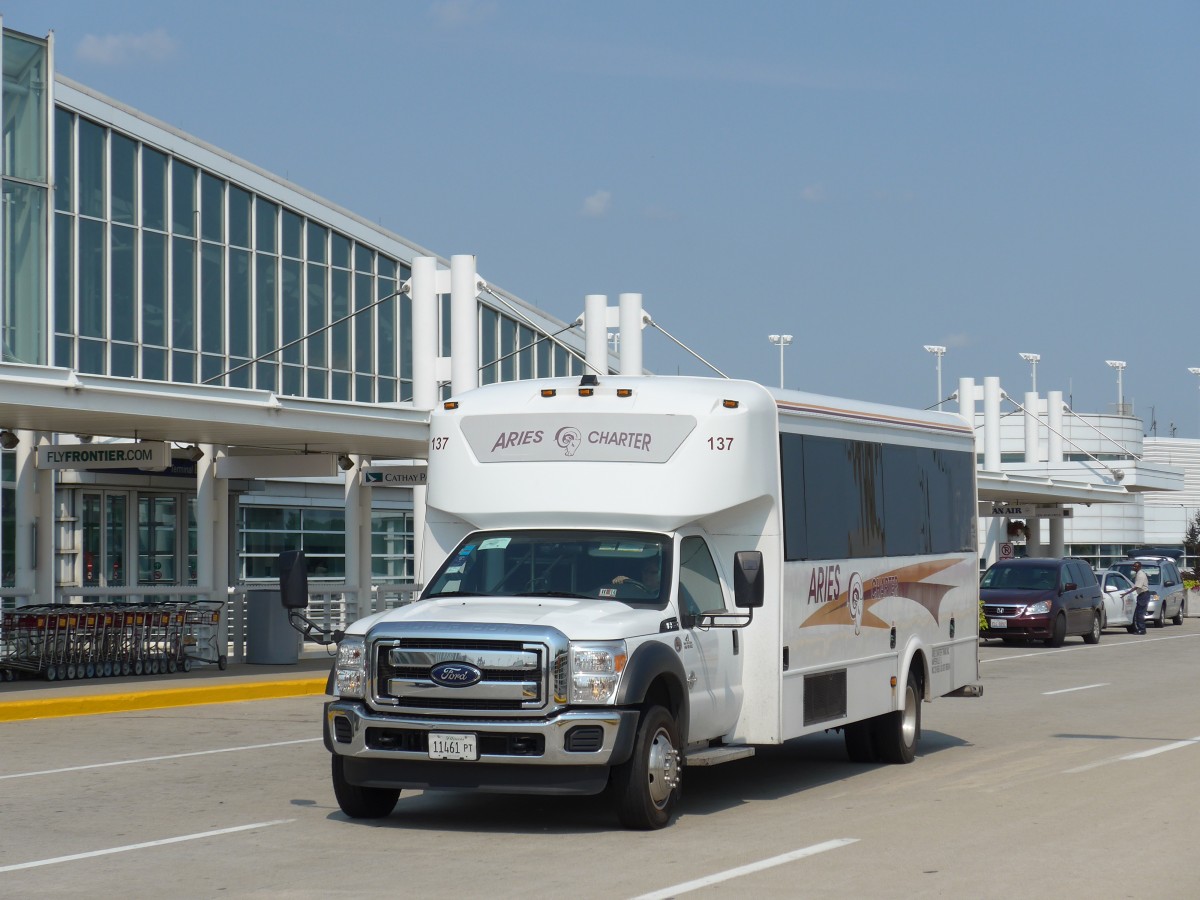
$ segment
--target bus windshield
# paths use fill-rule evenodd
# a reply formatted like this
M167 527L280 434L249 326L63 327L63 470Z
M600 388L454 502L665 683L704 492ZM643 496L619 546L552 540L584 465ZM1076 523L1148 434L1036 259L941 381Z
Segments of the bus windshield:
M476 532L468 536L444 562L423 594L422 599L452 596L545 596L587 599L609 599L638 604L666 605L671 558L669 537L648 533L564 529L560 530L503 530Z

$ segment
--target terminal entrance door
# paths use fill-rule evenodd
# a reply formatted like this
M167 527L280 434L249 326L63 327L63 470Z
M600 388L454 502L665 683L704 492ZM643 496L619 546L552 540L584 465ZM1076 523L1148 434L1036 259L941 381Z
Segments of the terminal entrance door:
M128 494L124 492L102 492L84 492L82 496L81 522L82 564L81 583L86 586L112 587L126 585L128 576L126 563L128 508Z
M142 585L166 586L179 584L180 571L179 532L179 496L171 494L138 494L138 505L138 583Z

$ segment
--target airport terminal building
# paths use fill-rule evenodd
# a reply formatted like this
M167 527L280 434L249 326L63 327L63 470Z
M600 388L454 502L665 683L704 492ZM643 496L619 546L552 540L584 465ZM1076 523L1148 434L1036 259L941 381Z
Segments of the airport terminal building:
M5 607L113 596L225 596L226 585L266 584L281 550L304 550L311 578L365 610L412 584L422 489L369 470L382 462L424 457L428 409L456 387L449 364L466 346L472 382L583 374L587 340L575 323L562 322L469 272L456 277L456 258L440 256L264 170L55 73L53 40L3 30L3 214L0 221L0 600ZM1017 538L1029 548L1077 553L1101 565L1128 546L1176 529L1190 512L1181 502L1155 499L1183 485L1166 442L1141 442L1141 422L1126 416L1100 426L1116 430L1119 450L1074 421L1065 425L1067 447L1011 416L980 441L980 499L1071 505L1084 511L1065 529L1051 520L1042 533ZM1005 524L983 517L981 557L1006 542ZM417 282L427 288L433 314L418 299ZM1117 455L1130 477L1114 478ZM974 392L963 414L976 417Z
M346 468L355 445L320 439L315 432L352 432L369 412L376 445L357 447L364 460L406 456L404 441L387 442L389 420L398 439L413 422L414 354L450 355L451 299L443 279L437 283L436 347L414 349L411 282L414 259L431 257L444 275L448 260L270 173L55 73L53 39L3 31L3 180L0 429L0 597L6 605L51 601L45 569L52 568L55 601L136 586L155 590L269 578L280 549L304 549L313 578L356 579L348 569L346 535L362 534L370 561L349 560L374 584L406 584L413 579L413 490L382 484L364 492L366 530L347 522ZM490 284L478 294L478 382L581 373L580 332ZM281 451L282 444L265 432L220 430L225 419L258 417L257 405L279 417L311 415L312 442L295 437L282 452L323 458L315 468L280 466L281 479L252 466L215 479L215 497L197 497L198 477L214 459ZM45 454L53 447L117 447L148 438L149 418L158 399L178 410L177 428L153 435L169 449L153 466L100 464L94 451L51 470ZM198 569L209 519L227 525L228 563L217 560L216 583ZM50 417L47 397L73 393L84 399ZM51 491L40 491L36 478L53 479ZM138 430L138 409L146 411L146 431ZM46 542L47 523L54 530L52 555Z

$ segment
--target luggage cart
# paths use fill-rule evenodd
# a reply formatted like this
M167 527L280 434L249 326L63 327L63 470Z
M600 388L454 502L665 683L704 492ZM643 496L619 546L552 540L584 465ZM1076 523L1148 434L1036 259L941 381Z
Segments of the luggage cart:
M189 671L194 662L210 664L215 662L220 670L226 670L228 661L226 654L221 651L220 643L223 638L221 624L224 601L195 600L187 603L184 610L184 618L182 632L182 659L184 671Z

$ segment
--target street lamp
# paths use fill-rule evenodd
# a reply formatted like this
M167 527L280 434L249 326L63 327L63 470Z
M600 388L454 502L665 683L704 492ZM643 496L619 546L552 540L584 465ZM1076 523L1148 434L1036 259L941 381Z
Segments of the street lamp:
M1039 353L1025 353L1023 352L1019 354L1021 358L1031 364L1032 392L1036 394L1037 390L1036 385L1036 377L1037 365L1041 358Z
M770 334L769 341L773 344L778 346L780 351L780 384L781 390L784 386L784 348L789 345L793 339L793 335L787 334Z
M1117 415L1124 415L1123 390L1123 372L1127 364L1125 361L1115 360L1106 360L1106 365L1117 370L1118 384L1118 400Z
M1189 367L1188 370L1189 373L1200 377L1200 367Z
M946 352L947 347L939 345L924 345L924 349L928 352L936 356L937 384L937 406L940 412L942 406L942 358Z

